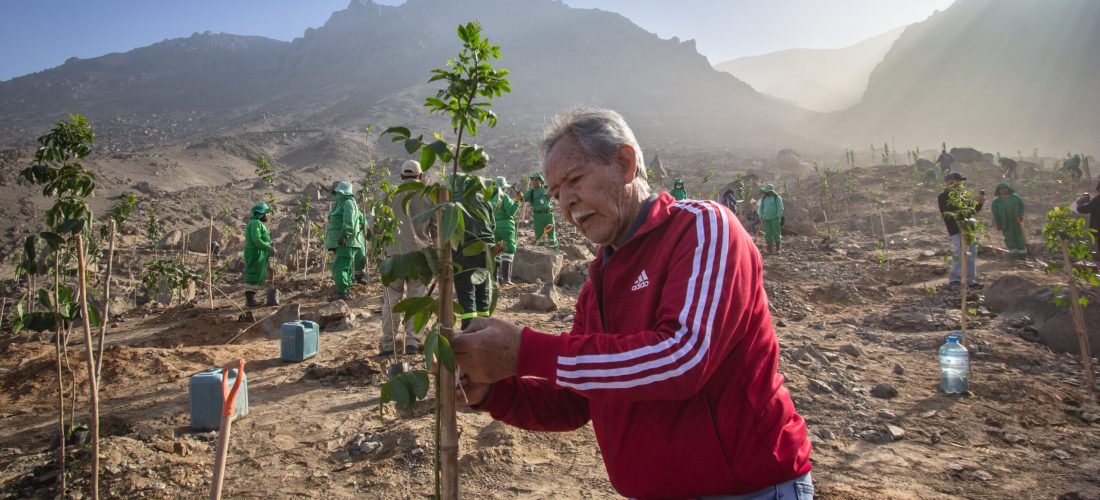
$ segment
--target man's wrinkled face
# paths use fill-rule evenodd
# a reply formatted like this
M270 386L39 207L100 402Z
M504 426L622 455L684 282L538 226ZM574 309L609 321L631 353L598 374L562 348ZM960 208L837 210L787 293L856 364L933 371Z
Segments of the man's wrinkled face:
M585 153L578 140L572 134L567 134L552 147L545 160L544 170L548 183L550 195L558 200L565 218L582 232L589 240L601 245L609 245L621 243L633 221L637 207L629 203L628 186L634 179L634 150L629 146L622 146L617 158L610 163L606 163Z

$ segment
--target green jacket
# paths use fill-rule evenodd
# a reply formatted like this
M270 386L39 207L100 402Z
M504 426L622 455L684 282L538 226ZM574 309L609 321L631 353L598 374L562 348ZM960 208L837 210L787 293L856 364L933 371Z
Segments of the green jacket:
M482 192L478 192L473 205L466 207L468 214L463 215L463 223L465 230L464 241L468 243L477 240L490 244L495 243L494 228L495 230L494 211L489 200L484 199ZM473 182L473 177L466 175L461 175L456 185L456 191L452 195L453 199L461 201L469 183Z
M532 205L532 209L537 212L550 212L552 207L548 189L544 186L539 186L541 187L532 188L525 192L523 198Z
M256 250L266 253L270 253L272 249L270 235L264 223L260 220L264 214L253 214L253 215L246 227L244 250Z
M270 235L264 223L259 219L263 218L263 213L254 213L246 227L243 257L246 265L245 274L246 283L253 285L261 285L266 281L268 260L272 252Z
M682 187L674 187L670 192L671 196L678 201L686 199L688 197L687 192L685 188L681 186Z
M328 227L326 233L325 243L326 249L332 250L340 247L339 240L344 239L346 247L361 248L358 236L360 231L359 219L360 213L353 195L338 194L336 202L328 215Z
M784 207L782 199L778 194L767 194L758 203L757 211L761 219L766 220L770 220L782 218L784 211Z
M1010 187L1005 183L1001 182L996 188L995 193L999 193L1002 188L1008 188L1009 192L1008 196L1003 198L999 196L995 196L992 202L992 211L995 227L1002 231L1018 224L1018 220L1024 216L1025 210L1025 204L1020 196Z
M502 190L498 188L494 192L493 196L490 200L490 204L494 207L493 216L496 226L496 230L497 234L509 234L514 235L516 230L515 221L515 216L520 206L520 204L509 196Z

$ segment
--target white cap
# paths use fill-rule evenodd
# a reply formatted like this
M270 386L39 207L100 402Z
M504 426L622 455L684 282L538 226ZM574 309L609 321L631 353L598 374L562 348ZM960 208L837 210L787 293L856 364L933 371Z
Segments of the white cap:
M403 163L401 170L401 176L419 176L422 172L419 162L412 160L408 160Z

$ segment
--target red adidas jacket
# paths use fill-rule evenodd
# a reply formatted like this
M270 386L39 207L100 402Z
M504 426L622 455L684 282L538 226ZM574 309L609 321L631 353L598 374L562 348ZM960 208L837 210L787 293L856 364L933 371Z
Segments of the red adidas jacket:
M647 220L604 266L603 251L589 267L590 279L579 295L572 332L557 336L524 329L515 377L495 383L482 408L498 420L527 430L568 432L592 421L611 483L624 497L673 498L748 493L810 472L811 447L804 420L796 411L778 370L778 347L763 286L761 255L731 211L710 201L685 200L679 203L663 192L649 208Z

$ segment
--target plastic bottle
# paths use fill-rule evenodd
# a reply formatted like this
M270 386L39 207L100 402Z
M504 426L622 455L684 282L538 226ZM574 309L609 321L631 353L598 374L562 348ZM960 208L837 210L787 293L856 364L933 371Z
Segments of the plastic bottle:
M968 351L960 342L961 333L953 332L947 336L945 344L939 349L939 359L941 371L941 378L940 387L943 392L950 394L956 394L969 391L968 380L969 364Z

